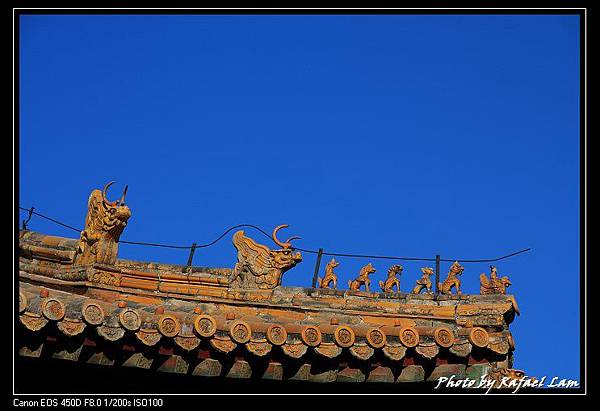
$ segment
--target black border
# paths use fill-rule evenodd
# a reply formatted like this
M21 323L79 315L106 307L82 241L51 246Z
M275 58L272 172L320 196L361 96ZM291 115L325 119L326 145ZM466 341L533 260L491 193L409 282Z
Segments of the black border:
M131 1L130 7L115 1L85 2L85 6L73 1L58 1L50 9L47 1L19 1L12 5L11 12L14 26L13 55L14 63L13 98L14 144L16 149L13 154L14 170L14 277L18 279L18 273L19 189L19 16L30 14L114 14L225 15L327 15L450 14L488 15L497 14L528 15L580 15L580 212L580 259L580 377L581 389L565 391L559 390L520 390L524 393L549 394L553 393L564 394L586 393L586 351L588 342L586 338L587 305L582 304L587 301L587 259L586 222L582 216L587 216L586 190L587 186L586 108L588 84L586 77L587 60L585 39L589 31L588 25L590 5L588 1L529 1L525 7L523 1L511 1L494 2L466 1L459 2L431 1L423 7L424 2L392 4L366 5L361 7L378 7L387 9L350 10L337 8L317 8L298 10L290 10L278 5L252 6L257 7L276 7L277 9L260 9L233 10L229 8L174 10L172 8L192 8L197 6L184 1L173 1L163 4L146 0L143 7ZM235 381L236 392L243 393L350 393L359 391L354 384L318 384L310 383L284 384L247 381L241 382ZM38 373L44 369L19 356L13 345L15 366L31 377L28 384L38 384L34 392L43 392L49 382ZM75 370L63 361L55 365L50 360L53 370L60 369L61 380L66 377L101 376L104 372L93 367L88 370L81 369L81 363ZM388 385L370 384L369 393L447 393L443 391L434 391L425 384L413 389L389 389ZM201 386L214 389L205 392L232 392L232 380L223 381L204 379ZM18 315L18 280L15 280L13 292L13 316L16 338L19 330ZM152 374L149 378L168 385L183 383L173 381L182 376L167 374L157 376ZM145 378L145 370L138 376L136 370L121 371L122 378ZM164 398L166 404L180 403L190 397L184 396L169 396ZM168 7L172 10L149 10L144 7ZM13 398L34 399L39 396L20 396L16 394ZM547 338L549 343L559 343L549 340L556 334L552 331ZM244 4L235 4L228 7L251 7ZM436 7L453 8L445 10L431 10ZM65 396L43 395L49 397L61 398ZM308 4L295 7L309 8ZM564 8L559 10L549 10L549 8ZM94 6L105 10L93 10ZM77 10L68 10L63 8L77 8ZM412 9L390 9L395 7ZM22 8L35 8L35 10L26 10ZM475 11L467 8L480 8Z

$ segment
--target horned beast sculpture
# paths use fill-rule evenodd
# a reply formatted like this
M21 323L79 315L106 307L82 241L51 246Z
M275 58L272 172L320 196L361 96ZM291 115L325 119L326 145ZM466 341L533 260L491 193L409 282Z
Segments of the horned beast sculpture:
M96 189L92 191L88 201L88 211L86 217L84 230L81 232L79 244L77 250L76 263L80 265L85 265L95 263L114 264L117 256L118 242L121 234L127 224L128 220L131 216L131 212L129 208L125 203L125 199L128 187L126 185L120 199L116 201L109 201L106 195L108 188L115 182L109 182L104 186L103 190Z
M293 236L282 242L276 237L279 230L289 226L284 224L276 227L272 233L272 240L282 248L278 250L272 250L265 246L257 243L246 235L242 229L233 234L233 243L238 252L238 260L229 278L229 286L237 288L250 288L271 289L281 285L281 282L283 273L292 268L297 264L302 261L302 256L300 252L293 253L291 241L301 237Z

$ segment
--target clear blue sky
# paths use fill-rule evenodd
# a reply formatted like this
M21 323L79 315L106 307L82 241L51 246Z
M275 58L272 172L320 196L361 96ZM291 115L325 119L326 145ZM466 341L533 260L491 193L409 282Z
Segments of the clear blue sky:
M579 378L579 256L580 246L579 111L579 17L568 16L22 16L20 40L20 204L77 226L83 226L89 192L115 179L114 199L124 184L129 184L128 202L134 215L121 239L186 245L211 241L231 225L251 222L268 230L279 224L290 223L289 235L302 235L298 246L344 252L450 258L490 258L530 246L534 251L497 264L500 275L509 275L522 313L511 326L517 345L515 365L531 374ZM197 251L195 265L232 267L237 256L229 237L213 247ZM187 252L120 245L120 257L185 264ZM316 257L305 254L304 262L284 276L284 285L309 286ZM479 293L479 273L488 271L488 264L468 264L462 281L468 293ZM340 284L346 284L367 261L339 258ZM421 264L406 263L401 288L410 290L419 276ZM35 217L30 228L58 235L77 235ZM383 278L391 262L375 260L374 283ZM249 229L248 234L265 244L265 238Z

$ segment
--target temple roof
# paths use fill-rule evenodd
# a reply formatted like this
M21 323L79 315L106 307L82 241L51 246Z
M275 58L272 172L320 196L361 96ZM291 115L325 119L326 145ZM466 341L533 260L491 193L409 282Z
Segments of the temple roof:
M411 293L401 292L395 275L403 268L396 264L389 269L387 281L380 282L381 292L369 290L371 267L367 264L347 289L337 289L334 258L327 266L317 288L285 287L280 285L282 275L302 260L301 254L295 251L290 240L278 241L276 233L286 225L275 227L272 238L281 248L273 251L239 231L233 235L233 242L238 251L238 259L233 268L196 267L118 259L118 239L131 213L122 201L110 203L98 189L90 198L86 227L79 239L51 236L26 230L20 231L19 284L19 318L30 339L40 336L77 341L71 354L52 354L70 358L85 347L98 345L98 338L109 344L133 344L135 355L148 356L148 347L157 347L159 353L166 347L176 347L182 359L192 353L198 361L186 362L186 371L192 374L234 376L256 374L241 357L261 358L280 371L261 372L261 378L295 376L303 366L330 365L327 376L311 377L316 380L395 381L432 379L449 372L465 373L477 366L489 369L510 369L515 344L508 326L519 312L514 296L505 294L508 278L497 278L495 271L481 278L481 295L460 294L460 276L464 268L455 261L445 280L432 287L430 269L424 267L422 276ZM239 359L225 371L222 357L229 355ZM30 343L20 349L23 356L37 356ZM282 362L293 364L294 374L282 366ZM357 360L361 366L348 365Z

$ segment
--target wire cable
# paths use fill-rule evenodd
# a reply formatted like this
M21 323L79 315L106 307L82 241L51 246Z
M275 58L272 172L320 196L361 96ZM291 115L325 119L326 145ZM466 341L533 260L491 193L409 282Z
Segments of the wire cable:
M215 244L225 237L228 233L235 229L245 227L253 228L273 242L272 236L256 225L248 224L241 224L230 227L218 237L209 243L192 246L184 246L121 240L118 242L126 244L176 249L193 249L210 247ZM320 255L354 258L377 259L408 261L437 261L436 258L402 257L359 254L328 252L323 251ZM448 259L440 259L439 262L448 262L459 261L462 263L478 263L499 261L505 259L530 251L532 248L526 248L500 257L489 259L462 259L458 258ZM33 207L29 209L19 207L20 210L33 214L79 233L81 230L44 215L38 212L33 211ZM291 247L291 249L313 254L319 254L319 251L297 247Z
M22 207L19 207L21 210L29 212L35 215L48 220L57 224L75 231L79 233L82 231L80 230L67 224L61 222L52 218L48 217L37 212L33 211L33 207L29 209L26 209Z
M411 261L436 261L436 258L429 258L407 257L383 256L369 255L355 254L343 253L325 252L320 253L323 255L344 257L359 258L382 259L396 260ZM309 253L318 254L319 251L312 250L296 247L293 249L300 251Z

